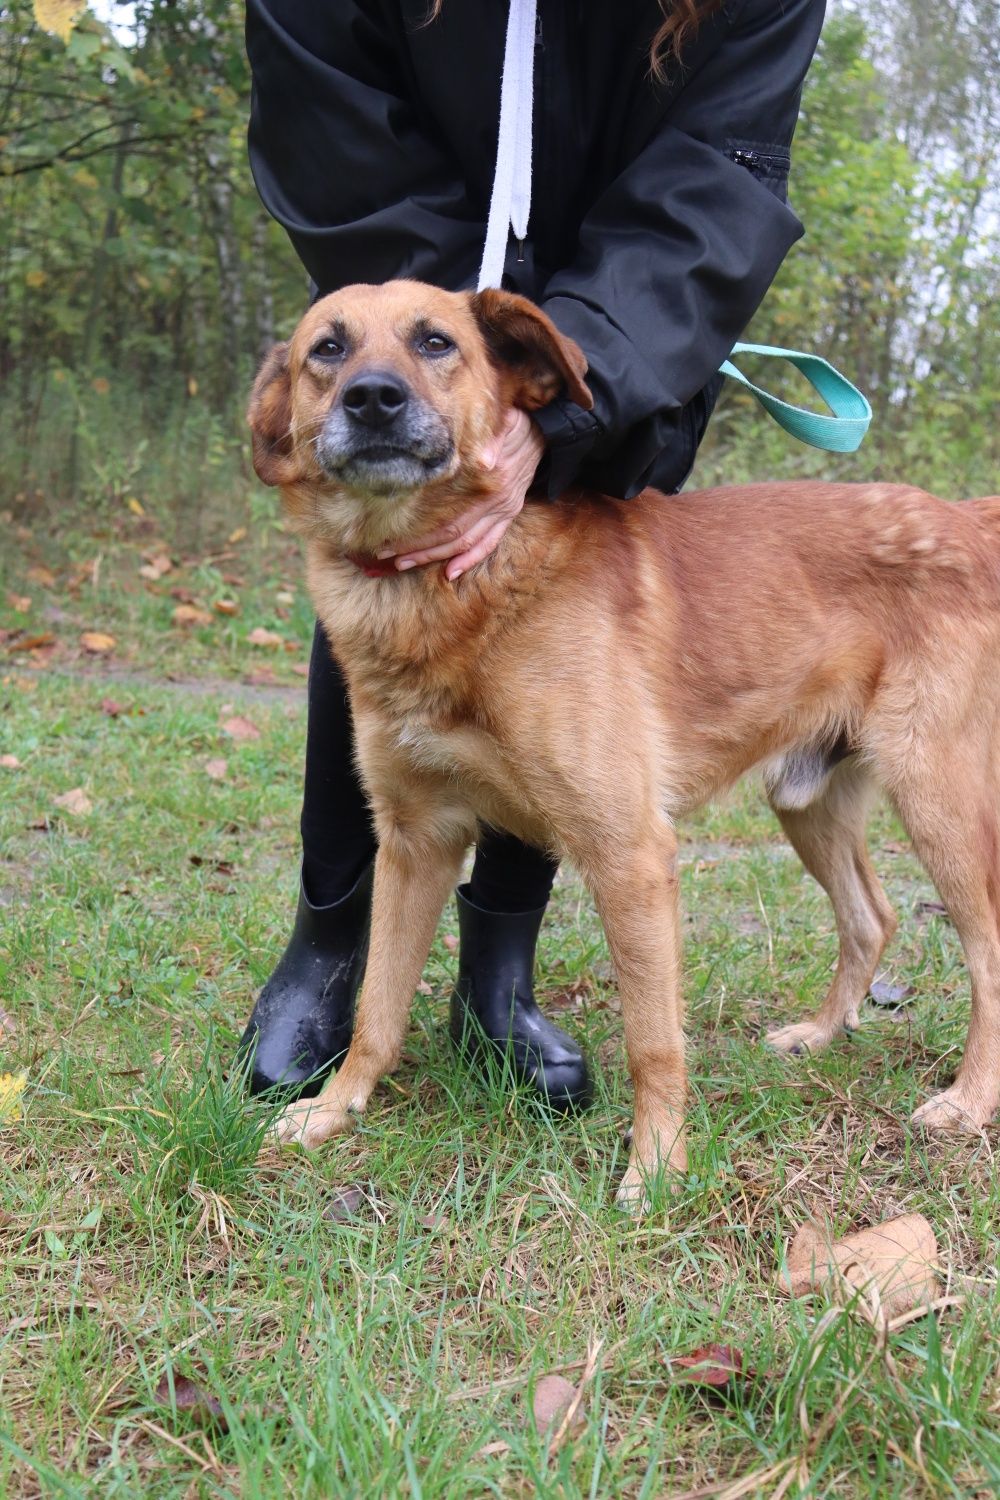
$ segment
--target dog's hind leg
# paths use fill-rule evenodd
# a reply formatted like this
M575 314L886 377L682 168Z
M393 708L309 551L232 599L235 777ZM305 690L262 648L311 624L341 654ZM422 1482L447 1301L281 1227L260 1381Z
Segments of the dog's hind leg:
M673 830L663 823L634 843L610 833L595 860L578 860L603 920L619 983L628 1066L634 1084L634 1120L630 1158L618 1195L619 1206L640 1212L646 1204L648 1180L661 1168L685 1171L684 1114L686 1079L679 972L679 945L677 847Z
M838 765L817 800L807 807L781 807L776 789L772 791L772 805L802 863L829 895L835 914L840 944L837 966L832 984L819 1012L810 1020L773 1029L767 1034L767 1044L780 1051L793 1054L819 1051L838 1036L852 1031L860 1025L860 1010L884 949L896 930L897 921L870 862L865 837L866 824L875 789L865 769L853 758Z
M933 880L960 937L971 978L971 1017L965 1052L953 1084L916 1109L912 1120L928 1129L979 1133L1000 1107L1000 756L991 748L979 756L978 747L954 737L939 749L933 768L925 759L915 775L909 772L894 788L895 801L918 855Z
M375 864L371 930L366 971L357 1007L353 1038L345 1060L315 1099L304 1099L286 1109L276 1125L277 1139L313 1147L351 1127L353 1117L363 1111L379 1079L395 1069L401 1054L412 1000L447 896L458 877L462 859L473 835L475 823L440 811L436 817L431 796L422 806L412 805L395 817L378 818L380 842Z

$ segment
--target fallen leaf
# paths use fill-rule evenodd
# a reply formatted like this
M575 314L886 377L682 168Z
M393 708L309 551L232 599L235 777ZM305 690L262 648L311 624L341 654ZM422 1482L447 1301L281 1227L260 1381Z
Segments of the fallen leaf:
M288 590L279 590L275 595L275 600L278 605L286 607L293 605L295 601L295 597L294 593Z
M27 1075L23 1073L17 1074L5 1073L0 1075L0 1125L21 1119L22 1113L21 1099L27 1082Z
M273 668L269 664L265 664L257 668L246 676L245 680L248 685L255 686L271 686L277 684L277 677Z
M688 1355L669 1356L667 1363L676 1380L680 1382L721 1389L747 1378L753 1378L756 1372L749 1368L745 1369L741 1351L731 1346L713 1343L697 1348Z
M427 996L433 995L432 985L422 980L417 984L416 989L417 993Z
M116 718L128 713L129 710L127 706L110 697L105 697L100 702L100 711L105 715L112 718Z
M798 1229L788 1250L786 1267L778 1276L778 1288L793 1297L819 1291L843 1303L860 1293L866 1301L874 1301L879 1318L885 1322L915 1307L930 1303L935 1296L938 1253L933 1228L922 1214L909 1214L832 1241L825 1227L809 1222Z
M253 741L261 738L261 732L255 724L245 717L237 715L224 720L220 726L223 732L236 741Z
M170 597L184 604L190 604L194 602L196 597L193 591L189 588L179 586L175 586L169 590Z
M266 648L280 648L284 643L283 637L275 632L266 629L262 627L255 627L247 636L247 643L254 646Z
M950 917L946 907L942 902L934 900L921 900L916 903L914 910L918 917L940 916L950 921Z
M235 544L243 540L247 535L247 528L243 525L233 530L229 535L227 539L230 544Z
M893 840L889 840L881 845L882 852L893 855L907 854L912 853L912 846L908 843Z
M309 666L305 663L296 663L291 665L291 672L304 678L308 678L309 674Z
M5 1037L11 1040L17 1033L17 1025L13 1017L0 1005L0 1037Z
M20 769L21 763L15 755L11 754L0 755L0 767L7 769Z
M459 940L455 935L448 933L443 936L442 941L445 948L450 952L456 952L459 947Z
M892 1009L903 1005L915 997L916 991L912 985L895 985L879 980L873 980L869 990L869 998L872 1002L881 1007Z
M537 1431L543 1434L553 1426L562 1422L570 1408L577 1394L577 1387L560 1374L543 1375L536 1384L532 1405L532 1415ZM581 1403L577 1407L570 1424L571 1428L578 1428L583 1425L585 1418Z
M194 605L181 603L172 611L172 621L175 626L186 628L206 626L212 623L213 616L207 611Z
M22 613L26 613L31 610L32 602L30 596L20 595L12 592L8 592L7 599L10 606L15 612Z
M46 567L38 565L29 568L26 575L28 580L45 588L54 588L57 581L55 575Z
M94 631L87 631L80 634L80 644L87 653L98 655L107 654L113 651L117 643L114 637L106 633Z
M173 564L169 555L165 553L158 553L148 558L148 561L141 566L138 571L140 576L149 581L156 582L172 570Z
M13 641L8 647L9 653L35 651L55 645L55 637L50 631L32 636L22 637Z
M144 517L146 514L145 510L140 501L135 497L129 497L126 503L130 512L139 517Z
M332 1192L329 1205L323 1212L323 1218L337 1222L347 1222L356 1217L358 1211L366 1201L366 1194L356 1186L343 1189L336 1189Z
M231 598L220 598L213 602L213 610L218 614L225 616L235 616L239 611L239 602Z
M26 825L30 831L39 831L47 833L51 831L51 822L47 817L43 817Z
M226 1418L221 1404L216 1397L187 1376L173 1374L173 1399L171 1395L171 1377L165 1373L158 1382L153 1399L160 1405L186 1411L202 1425L227 1427Z
M94 810L92 804L82 788L77 787L53 799L55 805L64 809L74 816L85 816Z
M228 861L217 859L208 859L196 853L189 855L189 861L194 867L210 866L215 873L225 876L233 876L235 867Z
M213 758L206 761L204 765L204 769L209 778L218 782L225 780L227 774L228 764L225 758Z

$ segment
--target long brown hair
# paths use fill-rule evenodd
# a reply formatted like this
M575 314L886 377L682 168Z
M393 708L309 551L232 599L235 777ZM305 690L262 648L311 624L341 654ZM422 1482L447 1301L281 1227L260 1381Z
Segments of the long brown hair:
M651 40L649 57L650 73L658 79L662 78L669 59L680 63L685 47L694 40L702 21L722 7L723 0L658 0L664 18ZM428 22L434 20L442 10L443 0L431 0L431 7L427 18Z

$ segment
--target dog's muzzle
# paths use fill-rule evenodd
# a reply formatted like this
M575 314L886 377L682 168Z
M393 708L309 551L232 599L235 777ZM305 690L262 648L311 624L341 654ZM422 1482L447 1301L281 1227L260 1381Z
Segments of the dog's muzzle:
M438 412L417 397L395 372L388 370L369 370L354 376L341 393L316 440L316 456L325 473L342 484L367 493L380 494L417 489L444 472L453 456L454 446L448 426Z

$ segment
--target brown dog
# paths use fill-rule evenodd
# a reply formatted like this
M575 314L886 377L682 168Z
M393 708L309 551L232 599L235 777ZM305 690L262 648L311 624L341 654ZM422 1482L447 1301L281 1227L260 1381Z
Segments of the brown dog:
M772 803L796 851L833 901L841 944L836 976L816 1018L772 1032L770 1044L785 1052L815 1051L853 1027L895 920L869 861L863 830L876 786L891 796L961 935L972 977L972 1017L966 1053L954 1083L915 1113L925 1127L982 1130L1000 1101L1000 500L950 505L909 487L784 483L664 497L650 490L626 504L583 492L525 507L492 557L451 584L440 565L387 574L374 557L387 543L399 548L460 515L491 484L476 458L512 403L533 411L561 390L589 407L583 356L530 302L503 293L451 294L405 280L380 287L355 286L321 300L264 363L250 403L255 468L266 484L280 485L288 514L305 539L311 596L350 686L359 760L379 833L370 952L349 1055L318 1098L288 1108L278 1134L313 1146L346 1127L399 1057L412 998L444 903L480 820L572 859L596 900L616 966L635 1101L632 1150L619 1201L638 1204L659 1165L684 1168L685 1069L680 992L675 819L760 765Z

